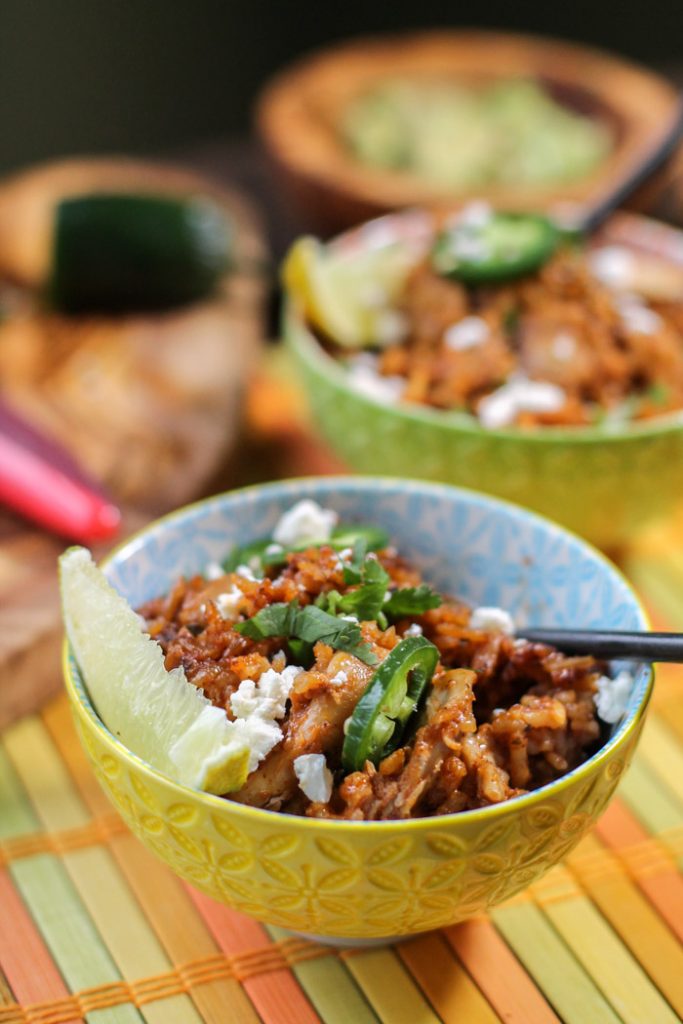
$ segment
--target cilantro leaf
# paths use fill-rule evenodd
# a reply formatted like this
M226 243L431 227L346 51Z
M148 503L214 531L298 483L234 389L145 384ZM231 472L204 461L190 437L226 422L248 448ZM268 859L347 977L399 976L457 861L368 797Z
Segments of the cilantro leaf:
M407 587L394 591L389 599L383 606L384 613L391 618L415 615L440 606L442 602L441 597L428 585L423 583L416 587Z
M232 626L240 634L256 640L272 637L292 638L312 645L318 641L322 641L337 650L342 650L354 655L370 666L378 663L368 644L363 641L358 624L343 619L339 619L314 605L302 606L294 601L288 604L277 603L265 607L250 619Z
M361 581L357 589L350 591L343 595L336 605L337 612L355 614L361 621L373 621L377 619L383 607L390 578L388 574L377 559L366 557L361 570Z

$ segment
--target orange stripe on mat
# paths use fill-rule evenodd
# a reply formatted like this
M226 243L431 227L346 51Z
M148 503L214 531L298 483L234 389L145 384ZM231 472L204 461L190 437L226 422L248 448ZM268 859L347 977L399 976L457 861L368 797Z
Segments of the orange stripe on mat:
M7 870L0 870L0 906L2 910L0 917L0 962L4 974L18 1003L30 1003L62 998L69 995L64 982L20 897L16 891ZM81 1019L72 1017L64 1024L76 1024Z
M488 919L476 918L443 930L444 935L472 977L477 983L501 1018L507 1024L561 1024L559 1019L546 1001L534 982Z
M683 942L683 878L672 863L671 869L653 874L634 875L636 882L678 938ZM634 846L649 840L649 834L620 800L615 799L595 825L595 831L602 841L619 855L623 855L625 847Z
M320 1020L289 969L278 968L263 974L244 977L242 984L265 1024L319 1024ZM207 896L187 885L190 896L209 928L220 949L228 956L236 956L246 949L262 946L266 952L272 943L261 925L249 918L215 902Z

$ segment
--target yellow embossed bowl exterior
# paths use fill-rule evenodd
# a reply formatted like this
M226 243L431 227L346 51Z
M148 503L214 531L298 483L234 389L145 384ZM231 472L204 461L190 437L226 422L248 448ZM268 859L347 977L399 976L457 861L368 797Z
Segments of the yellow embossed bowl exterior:
M78 734L100 783L135 835L176 873L212 897L252 916L296 931L359 940L398 937L450 924L481 912L527 886L570 851L605 808L635 749L652 685L651 672L642 676L642 695L627 724L597 755L566 777L534 793L497 806L462 814L400 822L339 822L300 818L243 806L175 784L129 751L101 724L69 652L65 649L64 674ZM336 485L351 493L355 487L372 500L375 487L377 510L383 508L380 488L389 482L323 479L299 482L298 491L332 504ZM409 510L421 494L433 508L440 495L459 495L454 489L394 480L386 494L407 492ZM465 502L480 502L529 519L538 530L541 519L493 500L460 492ZM130 552L127 567L133 569L147 530L125 546ZM251 491L295 493L298 485L292 482ZM150 528L161 534L190 508ZM612 569L595 552L590 563ZM565 532L547 524L557 535Z

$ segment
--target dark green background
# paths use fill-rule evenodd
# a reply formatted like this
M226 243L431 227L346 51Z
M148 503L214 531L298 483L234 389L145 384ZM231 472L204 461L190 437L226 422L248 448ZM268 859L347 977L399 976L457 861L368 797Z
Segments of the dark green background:
M206 139L226 139L248 131L252 99L266 76L295 56L328 41L368 31L440 25L476 25L530 30L593 42L661 67L683 63L683 5L678 0L649 0L648 4L542 2L515 0L474 4L417 0L410 4L348 1L342 3L224 0L0 0L0 171L58 154L115 150L140 152L183 151Z

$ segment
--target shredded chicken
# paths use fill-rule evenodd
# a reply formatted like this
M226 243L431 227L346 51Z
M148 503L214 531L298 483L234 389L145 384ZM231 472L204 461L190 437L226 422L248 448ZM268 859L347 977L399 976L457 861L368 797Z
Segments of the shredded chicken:
M374 621L360 623L362 638L380 663L406 635L422 634L437 647L440 658L424 703L400 746L381 761L344 776L341 759L346 724L376 670L351 653L317 642L313 649L313 662L295 676L281 725L282 738L229 799L255 806L312 816L370 820L445 814L505 801L561 775L586 758L600 738L593 697L603 667L589 657L567 657L552 648L517 640L503 633L470 628L470 608L455 599L445 599L438 608L398 620L384 628ZM210 581L199 576L178 582L170 592L138 609L149 632L163 647L167 669L182 665L188 679L231 718L231 697L245 679L257 681L270 668L278 672L297 662L285 638L249 639L232 628L237 619L250 618L268 605L295 600L305 606L333 589L343 594L349 590L338 553L324 546L287 556L287 564L260 581L232 572ZM328 804L311 803L299 787L292 763L304 754L324 754L335 784ZM418 586L421 577L390 548L377 554L394 587Z

